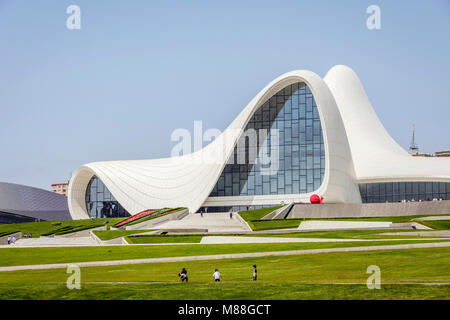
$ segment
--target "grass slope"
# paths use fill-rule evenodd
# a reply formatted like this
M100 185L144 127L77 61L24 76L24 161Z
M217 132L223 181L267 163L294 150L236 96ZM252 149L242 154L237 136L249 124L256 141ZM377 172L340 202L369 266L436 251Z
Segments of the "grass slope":
M255 231L268 230L275 229L296 228L299 226L302 220L300 219L276 219L272 220L267 220L251 221L252 223L252 229Z
M418 221L422 224L431 228L438 230L446 230L450 229L450 220L430 220L426 221Z
M282 207L283 206L273 206L275 207L270 207L252 210L243 211L239 211L239 215L247 222L250 227L251 227L253 231L255 227L253 223L253 222L259 220L263 217L272 212Z
M58 221L53 221L33 222L12 224L8 224L0 225L0 233L7 232L11 232L20 231L26 235L32 234L33 238L56 231L65 227L83 226L88 228L93 227L97 225L112 225L118 221L122 220L124 218L100 218L98 219L72 220Z
M132 244L138 244L161 243L200 243L202 236L200 235L140 235L136 236L131 236L126 238L127 241Z

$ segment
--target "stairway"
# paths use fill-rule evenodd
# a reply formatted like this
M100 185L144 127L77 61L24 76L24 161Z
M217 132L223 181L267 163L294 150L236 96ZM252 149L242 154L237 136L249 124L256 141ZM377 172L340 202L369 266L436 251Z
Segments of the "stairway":
M228 211L223 213L204 213L203 217L198 213L191 213L187 215L187 216L180 220L169 221L156 226L156 228L161 229L174 229L178 230L187 229L206 229L210 232L241 232L250 231L245 223L240 216L238 217L235 213L231 219L230 219Z

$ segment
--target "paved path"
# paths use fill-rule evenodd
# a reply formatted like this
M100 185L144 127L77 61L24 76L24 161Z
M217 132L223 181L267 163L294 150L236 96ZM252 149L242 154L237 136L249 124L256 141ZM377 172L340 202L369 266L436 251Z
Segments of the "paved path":
M236 259L239 258L252 258L272 256L283 256L324 253L345 252L375 251L386 250L414 249L425 248L435 248L450 247L450 242L441 242L439 243L430 243L408 244L391 245L369 246L356 247L338 248L319 249L299 250L284 251L262 252L231 254L208 255L158 258L124 260L101 261L83 262L78 262L54 264L29 265L21 266L16 266L0 267L0 272L9 271L36 270L66 268L70 265L76 265L80 267L110 266L117 265L142 264L156 263L175 262L206 260Z
M17 247L29 247L60 246L93 246L100 245L94 239L89 236L77 237L70 237L56 236L54 237L50 237L28 238L24 238L17 240L14 246Z
M205 236L201 238L200 244L234 244L257 243L306 243L329 242L359 242L382 241L390 241L419 240L425 240L422 238L412 238L404 239L406 238L390 239L366 239L332 238L306 238L300 237L296 238L282 237L265 237L243 236ZM449 240L446 238L427 238L427 240Z
M322 220L305 220L307 221L302 221L297 230L307 231L320 230L328 230L351 229L378 229L382 228L386 229L391 228L392 222L382 222L356 221Z

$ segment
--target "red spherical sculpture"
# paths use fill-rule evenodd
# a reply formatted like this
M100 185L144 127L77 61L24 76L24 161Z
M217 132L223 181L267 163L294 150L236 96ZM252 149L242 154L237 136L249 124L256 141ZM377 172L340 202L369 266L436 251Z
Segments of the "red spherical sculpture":
M313 204L322 204L323 200L323 197L320 196L316 194L312 194L314 195L311 195L310 199L310 203Z

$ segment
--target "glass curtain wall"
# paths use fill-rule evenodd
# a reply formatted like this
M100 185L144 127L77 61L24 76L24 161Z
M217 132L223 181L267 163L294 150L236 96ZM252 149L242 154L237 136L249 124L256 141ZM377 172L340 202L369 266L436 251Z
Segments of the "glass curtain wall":
M86 206L88 213L91 218L99 218L122 217L126 217L131 215L121 206L101 180L95 176L91 178L91 179L86 190Z
M363 203L399 202L404 200L409 201L430 201L434 199L450 200L450 183L440 182L386 182L384 183L367 183L359 184L360 191Z
M247 125L231 156L209 197L263 195L286 194L304 194L318 189L322 183L325 170L325 154L321 124L316 103L310 90L305 83L298 82L284 88L274 95L257 110ZM272 168L266 170L262 156L265 152L272 160ZM251 134L245 134L252 131L256 132L257 139L251 139Z

